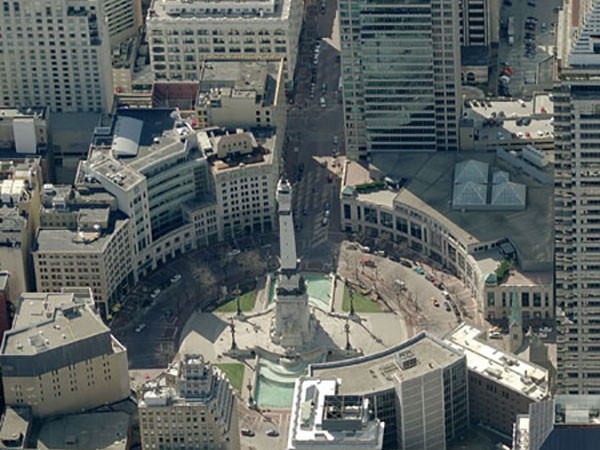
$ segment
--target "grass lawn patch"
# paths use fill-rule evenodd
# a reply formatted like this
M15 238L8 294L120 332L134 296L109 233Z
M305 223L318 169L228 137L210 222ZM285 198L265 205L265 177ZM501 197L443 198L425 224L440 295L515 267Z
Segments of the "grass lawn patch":
M218 363L220 364L215 364L227 377L230 383L235 390L241 394L245 368L243 364L239 363Z
M374 313L383 312L381 307L379 303L371 300L360 293L354 290L353 303L355 312L360 313ZM350 312L350 292L348 288L344 288L344 293L342 307L343 312Z
M249 312L253 310L255 302L256 296L256 290L252 290L245 293L240 296L240 307L243 312ZM237 312L237 303L235 298L221 305L214 310L217 312Z

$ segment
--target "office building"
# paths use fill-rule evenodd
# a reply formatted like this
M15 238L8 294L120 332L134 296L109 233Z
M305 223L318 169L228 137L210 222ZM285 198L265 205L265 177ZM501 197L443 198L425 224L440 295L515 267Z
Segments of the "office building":
M600 98L600 57L595 37L597 33L600 16L600 1L567 3L559 15L557 33L559 45L558 50L559 79L554 94L555 163L554 220L557 318L560 322L557 344L557 392L563 394L600 395L600 326L600 311L599 307L600 287L597 281L600 274L598 238L600 231L596 224L600 219L600 211L596 206L600 201L600 189L597 184L600 155L600 126L597 121Z
M22 292L26 292L34 287L34 279L30 251L32 247L35 231L39 225L39 218L40 196L42 178L39 158L25 158L23 163L13 163L12 161L0 162L0 271L8 272L8 300L15 303Z
M11 330L4 334L0 356L5 399L7 406L23 407L28 405L35 417L74 413L95 408L125 399L130 395L127 350L111 335L110 330L96 314L91 290L82 288L64 290L60 293L23 293L19 300Z
M30 435L32 418L30 408L26 407L3 407L3 411L2 418L0 422L0 441L2 448L18 450L28 448L28 442Z
M477 424L481 423L507 435L511 435L517 415L528 413L530 404L544 401L550 397L549 375L547 370L509 353L498 349L485 342L485 332L463 322L445 337L444 341L466 355L469 381L469 409L471 423Z
M236 401L231 387L226 379L214 368L207 364L201 355L184 354L181 359L172 365L157 378L147 382L141 389L139 395L138 408L142 445L145 450L161 449L165 450L187 448L198 448L218 450L235 450L239 448L239 439Z
M379 419L375 418L372 407L368 399L359 395L338 395L338 380L334 378L322 378L302 377L296 380L290 423L290 427L287 450L326 450L333 449L382 450L384 425Z
M461 114L459 3L455 0L405 0L401 5L383 2L367 2L352 0L340 0L339 5L340 17L342 85L345 129L346 151L349 159L365 158L374 153L387 152L458 150L458 124Z
M73 188L49 185L44 188L41 216L42 227L38 232L34 253L35 273L39 291L53 291L64 286L91 286L101 315L107 318L138 279L156 269L157 265L196 248L239 236L272 231L276 218L275 188L279 174L280 137L275 128L254 129L254 132L213 127L197 131L172 110L143 110L125 109L100 124L96 129L87 159L80 163Z
M599 418L600 402L600 395L558 395L551 399L530 405L528 414L519 415L513 434L512 450L561 450L575 447L579 450L595 450L598 446L598 441L600 437L600 422Z
M125 42L130 38L134 36L139 32L143 25L142 9L141 0L103 0L103 7L106 20L106 24L112 48L117 48L121 43Z
M113 96L110 40L103 6L99 0L90 1L76 0L45 0L38 2L4 2L0 22L0 104L13 107L46 106L52 111L101 111L110 109Z
M432 154L374 155L368 167L354 161L346 163L341 181L340 208L341 226L344 231L357 234L360 239L375 241L399 255L413 254L415 259L427 258L434 267L448 270L460 279L478 302L487 320L506 322L510 314L510 299L513 294L518 298L525 326L540 326L554 322L553 261L551 223L551 202L553 186L540 184L520 175L518 169L505 166L506 171L493 166L494 156L487 153L469 153L469 160L464 161L458 153L441 152ZM526 186L526 197L518 194L524 190L513 189L512 179ZM505 207L523 208L517 216L507 214ZM452 207L455 200L463 206L457 209Z
M251 128L272 127L281 130L285 130L286 107L285 94L284 61L280 60L207 60L203 62L198 87L197 100L195 108L197 128L203 128L215 126L234 128Z
M492 44L497 44L499 40L500 12L500 8L501 2L496 0L461 0L459 9L460 25L460 42L461 46L469 47L474 46L483 46L489 49Z
M46 149L48 144L48 110L44 107L33 107L29 108L0 108L0 149L13 150L18 154L23 155L28 155L37 154Z
M9 307L9 288L8 284L10 275L7 271L0 271L0 337L3 336L4 332L10 328L9 315L10 314Z
M63 287L89 286L92 291L97 308L102 317L109 318L112 310L122 297L134 286L136 281L132 255L131 228L129 219L122 213L116 209L116 200L106 193L83 195L70 187L62 186L44 185L42 194L41 227L37 232L33 258L35 275L38 292L54 292Z
M292 82L297 59L299 39L303 15L303 2L299 0L271 0L263 2L224 3L212 0L181 0L165 2L160 0L154 0L151 4L146 21L153 77L155 81L194 81L198 79L203 66L202 62L207 59L224 58L265 59L286 58L286 82Z
M465 433L468 427L468 394L466 358L462 352L424 332L396 346L375 354L337 362L310 365L309 376L319 378L334 378L340 380L337 391L338 395L362 396L368 399L376 417L385 424L383 449L413 448L443 450L447 444Z

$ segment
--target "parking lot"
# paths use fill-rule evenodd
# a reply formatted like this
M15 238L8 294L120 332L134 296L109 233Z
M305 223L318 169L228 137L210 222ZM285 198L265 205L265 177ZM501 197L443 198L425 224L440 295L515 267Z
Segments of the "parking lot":
M557 9L562 4L562 0L539 0L535 1L515 0L504 0L501 12L502 29L498 57L500 65L499 72L500 77L503 65L514 69L514 73L508 75L509 79L508 83L499 82L499 94L505 96L520 97L529 96L540 87L545 88L551 88L556 35ZM510 17L514 19L514 42L510 46L507 34L507 25Z

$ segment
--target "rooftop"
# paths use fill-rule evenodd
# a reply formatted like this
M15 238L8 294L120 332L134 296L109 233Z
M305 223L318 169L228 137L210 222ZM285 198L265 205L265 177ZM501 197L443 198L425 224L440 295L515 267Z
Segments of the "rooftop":
M34 355L64 346L74 342L95 336L110 333L109 329L94 312L91 304L91 296L84 300L79 294L68 292L54 294L50 293L23 293L18 302L12 328L4 334L4 339L2 343L2 355Z
M375 418L370 418L369 401L361 396L337 396L338 380L334 378L324 378L302 377L296 381L290 424L290 431L288 449L316 448L320 444L324 448L347 445L357 449L379 449L382 445L384 424Z
M97 413L76 414L47 419L42 422L37 441L37 450L59 450L73 448L80 450L125 450L129 448L128 437L130 422L130 416L123 412L101 412Z
M419 377L438 368L442 369L462 359L463 353L424 331L416 336L400 344L386 350L366 356L335 362L315 364L310 366L310 376L322 378L337 378L341 380L337 390L339 394L366 395L371 393L394 388L396 380L407 380Z
M88 231L82 230L59 229L51 228L39 228L36 241L36 252L43 253L102 253L107 245L111 242L113 235L121 230L122 228L127 226L128 219L124 219L118 218L111 224L107 230L92 230Z
M462 323L445 337L445 341L458 351L462 351L466 356L468 369L505 386L505 387L528 397L533 401L541 401L550 395L548 383L549 379L548 371L541 367L523 360L512 354L497 349L482 341L482 336L486 332L466 323Z
M290 13L292 0L247 0L241 3L233 0L154 0L149 8L147 21L151 25L153 21L170 19L180 21L184 20L198 22L219 22L232 24L249 21L255 22L260 21L287 20Z
M460 50L461 52L461 65L464 66L488 66L489 50L487 46L462 46Z
M465 245L475 245L479 243L495 242L508 238L516 246L522 268L527 271L529 266L535 266L537 271L545 265L551 266L553 258L552 217L553 186L540 185L507 164L496 158L494 154L470 152L466 155L458 153L443 153L373 154L371 163L374 169L379 169L385 176L402 177L407 179L405 186L398 191L384 190L358 194L358 199L394 209L404 205L428 215L450 231L453 236ZM527 185L527 208L521 211L468 211L454 210L451 205L453 178L453 171L448 169L464 159L474 159L491 164L509 173L511 180ZM355 162L350 162L342 186L347 185L356 180L364 180L368 175L367 170L351 166L360 166Z
M47 108L42 106L33 106L31 107L0 107L0 118L3 119L26 118L34 118L47 119Z
M7 406L1 419L0 430L0 443L1 443L7 446L4 448L26 448L29 431L32 418L30 409L26 407L23 408ZM21 443L22 447L13 447L14 443ZM13 443L13 445L9 445L9 443Z
M282 60L208 60L203 65L199 85L199 105L212 101L224 96L229 97L237 97L250 96L263 106L273 105L276 97L277 82Z

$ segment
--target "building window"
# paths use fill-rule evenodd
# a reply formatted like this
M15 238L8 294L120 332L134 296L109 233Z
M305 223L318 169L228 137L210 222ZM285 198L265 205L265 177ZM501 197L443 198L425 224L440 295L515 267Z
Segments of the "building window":
M523 307L529 307L530 305L529 293L528 292L524 292L521 294L522 306Z
M490 307L495 305L495 293L492 291L491 291L487 293L487 305Z
M541 307L541 293L537 292L535 293L533 293L533 306L536 307Z

